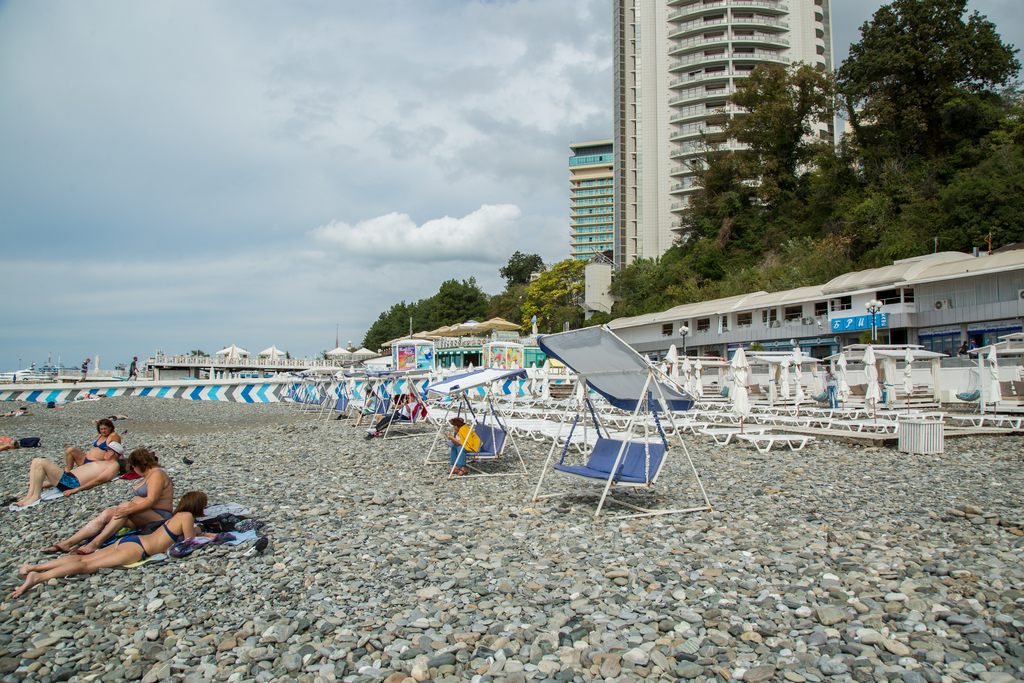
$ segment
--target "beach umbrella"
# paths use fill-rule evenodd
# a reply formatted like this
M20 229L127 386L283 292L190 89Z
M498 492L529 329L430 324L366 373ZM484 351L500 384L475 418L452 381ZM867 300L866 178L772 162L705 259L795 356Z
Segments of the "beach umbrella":
M840 397L844 402L849 396L851 392L847 377L847 360L844 352L841 352L836 364L837 384L837 389Z
M669 348L665 359L668 366L668 373L671 378L678 383L679 377L678 354L677 347L673 344Z
M878 370L876 364L876 357L872 346L868 345L864 352L863 361L865 365L865 374L867 382L867 386L864 399L866 404L870 404L874 408L881 397L878 382Z
M989 364L990 381L991 379L989 401L992 405L994 413L998 402L1002 400L1001 387L999 383L999 370L996 347L991 345L987 359Z
M769 405L774 406L778 399L778 382L780 370L780 365L777 363L769 363Z
M701 371L703 370L703 366L700 360L697 360L694 365L694 393L697 398L702 398L704 393L701 375Z
M734 355L730 365L734 382L730 390L730 398L732 402L732 412L740 417L740 428L742 433L743 419L749 415L750 408L747 384L749 365L743 349L739 348Z
M821 395L824 389L823 388L819 363L811 363L812 385L812 395L816 397Z
M541 370L542 375L541 398L544 403L550 400L550 374L551 364L549 359L546 359Z
M230 347L226 347L214 354L218 356L225 356L227 360L235 360L241 357L250 355L249 352L236 346L233 343Z
M913 380L910 375L913 371L913 349L907 346L906 353L903 357L904 366L903 367L903 391L906 395L906 408L908 414L910 411L910 394L913 393Z
M884 384L886 388L885 397L885 402L888 407L894 405L895 395L896 367L896 357L892 356L887 356L883 358L884 378Z
M479 324L482 329L502 331L511 331L520 330L522 326L511 322L499 317L496 317Z
M805 400L805 393L802 384L802 355L798 349L794 353L793 367L794 369L794 383L795 387L794 394L794 401L799 409L799 404Z
M692 365L688 357L684 357L682 363L681 370L683 371L684 377L683 385L686 392L692 396L695 396L692 379Z
M277 349L273 344L272 346L259 353L257 357L268 357L271 361L275 361L284 356L284 353Z
M788 401L790 393L789 384L789 369L791 362L789 358L783 358L780 362L781 370L780 374L779 391L780 397L784 403Z

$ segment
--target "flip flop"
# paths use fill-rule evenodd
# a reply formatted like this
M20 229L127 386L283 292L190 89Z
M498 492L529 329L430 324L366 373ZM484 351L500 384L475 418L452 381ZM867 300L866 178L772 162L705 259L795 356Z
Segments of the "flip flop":
M70 554L85 556L92 554L91 552L76 548L70 551Z
M66 549L62 548L59 544L55 544L51 546L43 549L40 551L45 554L53 554L62 553L66 554L70 552Z

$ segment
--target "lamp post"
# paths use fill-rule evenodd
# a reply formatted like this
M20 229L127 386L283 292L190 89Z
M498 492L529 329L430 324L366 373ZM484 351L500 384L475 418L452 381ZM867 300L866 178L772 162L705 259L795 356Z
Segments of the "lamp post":
M682 337L683 351L683 356L685 357L687 356L686 349L686 336L690 329L689 327L684 324L681 324L679 330Z
M872 331L871 340L872 344L876 339L876 315L880 310L883 304L878 299L873 299L865 303L865 307L871 317L871 327Z

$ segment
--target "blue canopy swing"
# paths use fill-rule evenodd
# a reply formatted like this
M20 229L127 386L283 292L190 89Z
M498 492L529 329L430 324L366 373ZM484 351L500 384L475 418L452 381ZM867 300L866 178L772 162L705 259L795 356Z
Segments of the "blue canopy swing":
M428 387L428 392L453 398L457 401L456 415L462 417L464 409L466 414L465 421L471 432L479 438L480 446L477 452L466 452L468 468L475 473L466 476L521 476L529 473L514 437L505 426L499 413L494 404L491 383L496 381L527 378L527 373L521 369L481 369L472 372L456 375ZM486 473L472 464L487 460L499 460L510 442L517 456L520 468L513 472ZM448 476L450 480L454 475L455 465L441 460L431 460L432 455L448 425L447 414L444 419L438 421L438 430L423 464L437 464L444 463L450 466ZM479 418L469 398L468 391L479 387L484 387L486 404Z
M698 473L674 420L672 412L689 410L694 403L693 398L677 389L669 378L638 354L605 326L538 337L538 344L547 355L558 359L577 373L579 380L609 401L612 406L631 413L622 437L612 438L594 410L587 391L573 423L557 464L550 465L559 441L553 443L535 490L533 500L561 495L563 493L539 494L549 469L589 481L604 484L594 518L598 518L606 502L613 502L635 510L639 513L619 517L637 517L712 510L711 505ZM674 437L685 454L705 505L673 510L653 510L637 506L609 495L612 488L631 490L653 487L667 461L670 445L661 423L662 415L669 419ZM587 408L598 436L584 466L566 464L565 459L572 434L580 420L584 404ZM653 417L653 426L659 438L653 442L651 436L651 421ZM643 437L636 433L642 427Z

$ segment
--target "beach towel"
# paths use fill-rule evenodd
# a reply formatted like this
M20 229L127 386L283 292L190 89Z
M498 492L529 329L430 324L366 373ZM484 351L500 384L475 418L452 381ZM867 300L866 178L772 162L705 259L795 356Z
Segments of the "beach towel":
M204 516L200 518L196 521L204 521L218 516L224 514L229 514L241 517L252 515L252 511L240 504L236 503L226 503L207 506L204 511Z
M230 533L220 533L213 537L197 537L189 538L174 544L168 551L168 555L176 558L185 557L203 546L225 544L235 540L235 535ZM256 532L252 532L254 536Z
M148 563L162 561L167 559L167 555L159 552L158 554L151 556L145 558L136 562L128 564L122 566L122 568L128 569L135 568Z

